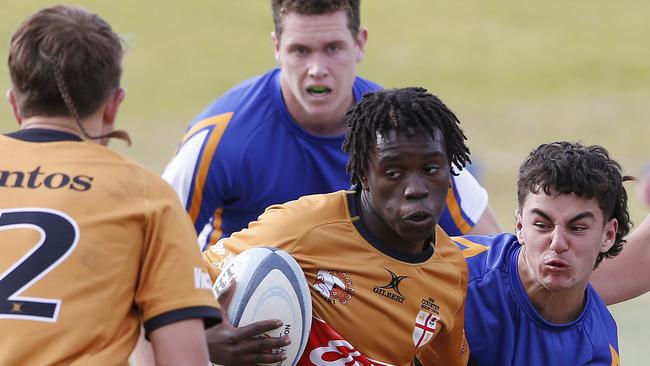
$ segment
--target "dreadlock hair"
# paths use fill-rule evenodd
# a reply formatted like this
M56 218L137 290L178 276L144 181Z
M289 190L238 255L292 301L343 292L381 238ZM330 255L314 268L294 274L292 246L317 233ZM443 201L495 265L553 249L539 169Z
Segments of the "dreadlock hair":
M624 237L628 234L632 226L627 207L627 194L622 182L635 179L634 177L623 175L621 167L618 162L610 158L608 151L599 145L584 146L579 143L561 141L541 145L530 153L519 169L518 186L518 204L521 209L528 194L542 191L549 196L552 189L559 194L572 194L589 199L595 198L606 222L616 217L618 223L618 231L616 235L614 245L605 253L599 253L594 268L605 258L613 257L619 254L625 241Z
M25 118L39 115L48 116L69 116L73 118L84 136L90 139L98 139L113 137L124 139L130 144L130 140L126 132L117 130L101 136L88 136L80 120L93 114L119 85L122 71L123 45L121 39L111 28L109 24L97 15L81 8L58 5L38 11L24 21L11 38L8 60L9 69L21 116Z
M436 131L440 131L443 137L452 174L457 175L452 165L461 170L470 161L469 150L465 143L466 137L459 126L460 122L454 113L437 97L429 93L424 88L418 87L384 90L365 94L359 103L346 113L348 119L349 129L343 144L343 150L349 154L349 159L347 165L347 172L351 175L351 184L360 184L368 163L370 154L376 146L377 136L384 136L389 130L404 131L411 131L417 135L435 137Z

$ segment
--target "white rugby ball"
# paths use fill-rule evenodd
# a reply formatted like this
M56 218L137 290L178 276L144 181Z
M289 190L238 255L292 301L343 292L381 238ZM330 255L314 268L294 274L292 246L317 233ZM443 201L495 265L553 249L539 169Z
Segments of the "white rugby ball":
M236 279L236 287L231 301L226 310L229 321L236 327L244 326L261 320L278 319L284 322L282 326L264 334L273 337L290 336L291 344L273 352L285 351L288 357L282 362L273 364L279 366L292 366L296 365L307 344L312 318L312 308L309 287L302 270L296 261L287 253L279 249L266 247L259 247L246 250L235 257L224 267L213 288L217 297L229 284L232 279Z

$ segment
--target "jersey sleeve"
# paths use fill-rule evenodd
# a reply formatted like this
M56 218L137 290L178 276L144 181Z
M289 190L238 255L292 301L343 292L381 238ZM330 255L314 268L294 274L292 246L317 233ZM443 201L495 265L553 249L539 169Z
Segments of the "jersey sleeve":
M453 236L465 234L470 231L482 216L488 205L488 193L467 169L462 169L457 176L453 176L447 197L446 207L440 219L439 224L448 235Z
M455 188L457 196L460 197L459 202L461 211L475 223L480 219L488 204L488 193L468 170L464 169L459 174L453 178L453 184Z
M212 227L214 221L219 222L224 201L228 199L231 186L230 182L232 177L236 175L232 170L233 163L232 159L217 156L217 149L233 114L225 113L203 119L191 126L182 140L176 155L167 166L162 176L174 189L180 198L185 209L189 214L197 234L201 234L209 224L208 231L221 229L218 227ZM202 251L210 238L202 236L199 240L199 247Z
M295 214L291 215L291 211L286 205L275 205L270 207L260 216L258 220L250 223L248 228L234 234L227 238L223 238L203 252L203 259L207 266L212 281L216 280L222 269L228 262L233 257L247 249L257 247L272 247L281 249L291 254L302 236L298 223L290 217L295 217Z
M209 277L196 244L196 236L186 213L182 208L170 187L157 177L151 175L157 179L152 179L148 185L148 198L145 202L146 210L143 236L145 240L141 256L141 267L135 297L135 301L141 311L146 334L162 326L182 320L198 318L205 319L207 325L220 321L220 315L215 297L212 292Z

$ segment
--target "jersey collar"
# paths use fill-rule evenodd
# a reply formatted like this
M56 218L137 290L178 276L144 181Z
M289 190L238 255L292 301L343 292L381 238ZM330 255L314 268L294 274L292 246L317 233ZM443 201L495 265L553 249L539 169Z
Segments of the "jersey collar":
M30 128L26 129L22 129L5 135L9 137L28 142L49 142L72 141L82 141L82 139L77 135L65 132L47 129L37 128Z

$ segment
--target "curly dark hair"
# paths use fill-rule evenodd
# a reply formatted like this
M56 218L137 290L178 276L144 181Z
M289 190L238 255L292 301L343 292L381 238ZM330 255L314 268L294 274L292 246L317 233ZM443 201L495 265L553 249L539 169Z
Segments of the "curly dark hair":
M412 131L420 135L434 137L438 129L443 137L452 174L457 175L452 165L461 170L470 161L469 150L465 143L466 138L459 126L460 122L454 113L437 97L429 93L424 88L418 87L405 88L384 90L365 94L359 103L346 113L348 119L349 129L343 144L343 150L350 155L347 165L347 170L351 177L351 184L360 184L368 163L369 155L375 147L377 136L386 134L389 130L406 131Z
M279 39L282 33L282 17L287 14L294 13L304 15L318 15L334 13L340 10L344 10L348 19L348 27L355 39L360 29L360 0L272 0L271 3L273 19L276 34Z
M604 216L606 222L614 218L618 220L618 231L616 235L614 245L605 253L599 253L594 268L598 266L603 259L614 257L620 253L625 242L624 238L629 232L632 226L627 207L627 193L622 183L635 178L622 174L622 169L619 163L610 158L608 151L599 145L585 146L579 143L561 141L541 145L530 153L519 169L518 186L518 203L520 210L528 193L537 193L543 190L545 194L550 194L552 189L561 194L572 194L589 199L595 198Z

